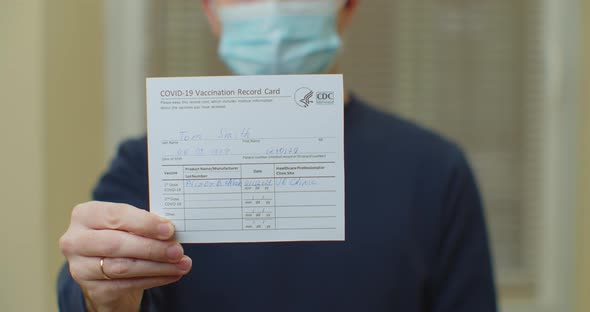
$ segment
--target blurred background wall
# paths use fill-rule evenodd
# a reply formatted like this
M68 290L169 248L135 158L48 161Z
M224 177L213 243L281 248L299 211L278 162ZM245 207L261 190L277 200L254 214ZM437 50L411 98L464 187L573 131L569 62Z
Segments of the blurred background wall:
M51 275L45 259L51 250L43 236L47 234L45 200L44 118L45 106L43 97L44 83L43 73L44 39L41 33L44 10L41 0L24 1L14 1L8 10L2 9L0 13L0 88L2 95L2 104L0 108L0 142L2 142L2 157L0 163L0 193L3 202L2 206L3 224L0 228L0 240L3 249L1 258L0 305L8 311L42 311L49 302L48 281Z
M55 280L58 268L64 261L57 248L57 240L67 227L70 210L76 203L89 200L90 189L105 166L104 93L103 9L101 1L47 0L2 0L0 8L0 138L2 155L0 159L0 192L2 200L2 211L0 273L0 311L57 311L55 295Z
M577 237L578 241L577 246L577 261L578 281L577 285L578 311L590 311L590 265L590 1L583 1L582 33L581 36L583 44L581 61L582 65L580 84L582 95L579 102L579 144L581 152L579 156L581 167L579 178L578 191L579 197L578 210Z
M381 109L405 116L443 133L465 146L482 186L491 231L504 311L590 311L590 239L590 107L590 4L583 0L499 0L495 1L471 0L378 0L365 1L347 38L342 66L348 86ZM0 305L3 311L55 311L55 277L63 259L57 248L57 240L67 227L70 209L77 203L88 200L92 186L107 163L118 140L144 132L144 76L226 74L215 56L215 43L200 12L198 0L129 0L125 1L3 0L0 12L0 126L1 157L0 194L4 197L2 243L5 249L0 260Z

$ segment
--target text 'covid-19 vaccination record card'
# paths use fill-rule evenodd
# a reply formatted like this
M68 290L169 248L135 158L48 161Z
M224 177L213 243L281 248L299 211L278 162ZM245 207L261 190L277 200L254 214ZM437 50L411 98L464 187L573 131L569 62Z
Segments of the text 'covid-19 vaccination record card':
M149 159L150 211L172 220L176 227L178 242L185 243L273 242L282 241L343 241L345 237L343 126L343 81L341 75L294 75L290 76L242 76L220 77L147 78L148 153Z

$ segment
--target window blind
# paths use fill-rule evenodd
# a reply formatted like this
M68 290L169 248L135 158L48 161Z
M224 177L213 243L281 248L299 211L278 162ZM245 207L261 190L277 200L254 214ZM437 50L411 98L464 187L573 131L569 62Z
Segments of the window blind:
M466 150L478 177L483 194L497 268L501 286L534 287L536 233L540 219L538 184L542 138L537 136L542 102L535 98L541 86L538 72L543 60L537 52L540 46L540 10L536 1L430 0L397 0L393 11L394 29L394 99L391 109L426 126L436 129L459 143Z

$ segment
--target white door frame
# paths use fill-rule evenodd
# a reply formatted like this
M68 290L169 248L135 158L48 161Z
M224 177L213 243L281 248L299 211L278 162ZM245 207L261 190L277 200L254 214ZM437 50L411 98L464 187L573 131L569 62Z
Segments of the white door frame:
M146 53L149 41L147 30L147 17L149 13L149 1L141 0L105 0L105 15L104 38L105 46L105 124L105 148L108 158L112 157L117 145L126 138L143 134L146 128L145 105L145 78L148 67Z
M516 303L504 303L502 311L507 312L539 312L574 311L575 303L575 244L576 170L576 144L577 140L576 111L578 100L578 84L580 21L578 13L580 9L580 0L543 0L540 7L544 14L541 23L543 27L541 34L542 46L541 56L544 68L539 72L542 77L542 93L538 97L543 111L538 129L545 141L541 153L541 185L539 205L541 212L541 223L537 232L539 236L531 239L528 243L535 244L539 250L537 264L534 269L536 280L535 296L531 301Z

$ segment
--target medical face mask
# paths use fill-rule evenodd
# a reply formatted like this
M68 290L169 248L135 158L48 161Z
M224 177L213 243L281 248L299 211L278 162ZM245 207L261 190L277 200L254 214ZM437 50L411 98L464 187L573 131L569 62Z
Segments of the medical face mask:
M343 0L303 1L276 1L249 2L219 7L218 12L222 26L222 31L219 48L219 55L232 72L239 75L305 74L324 73L333 65L341 45L341 41L337 29L337 15L343 4Z

